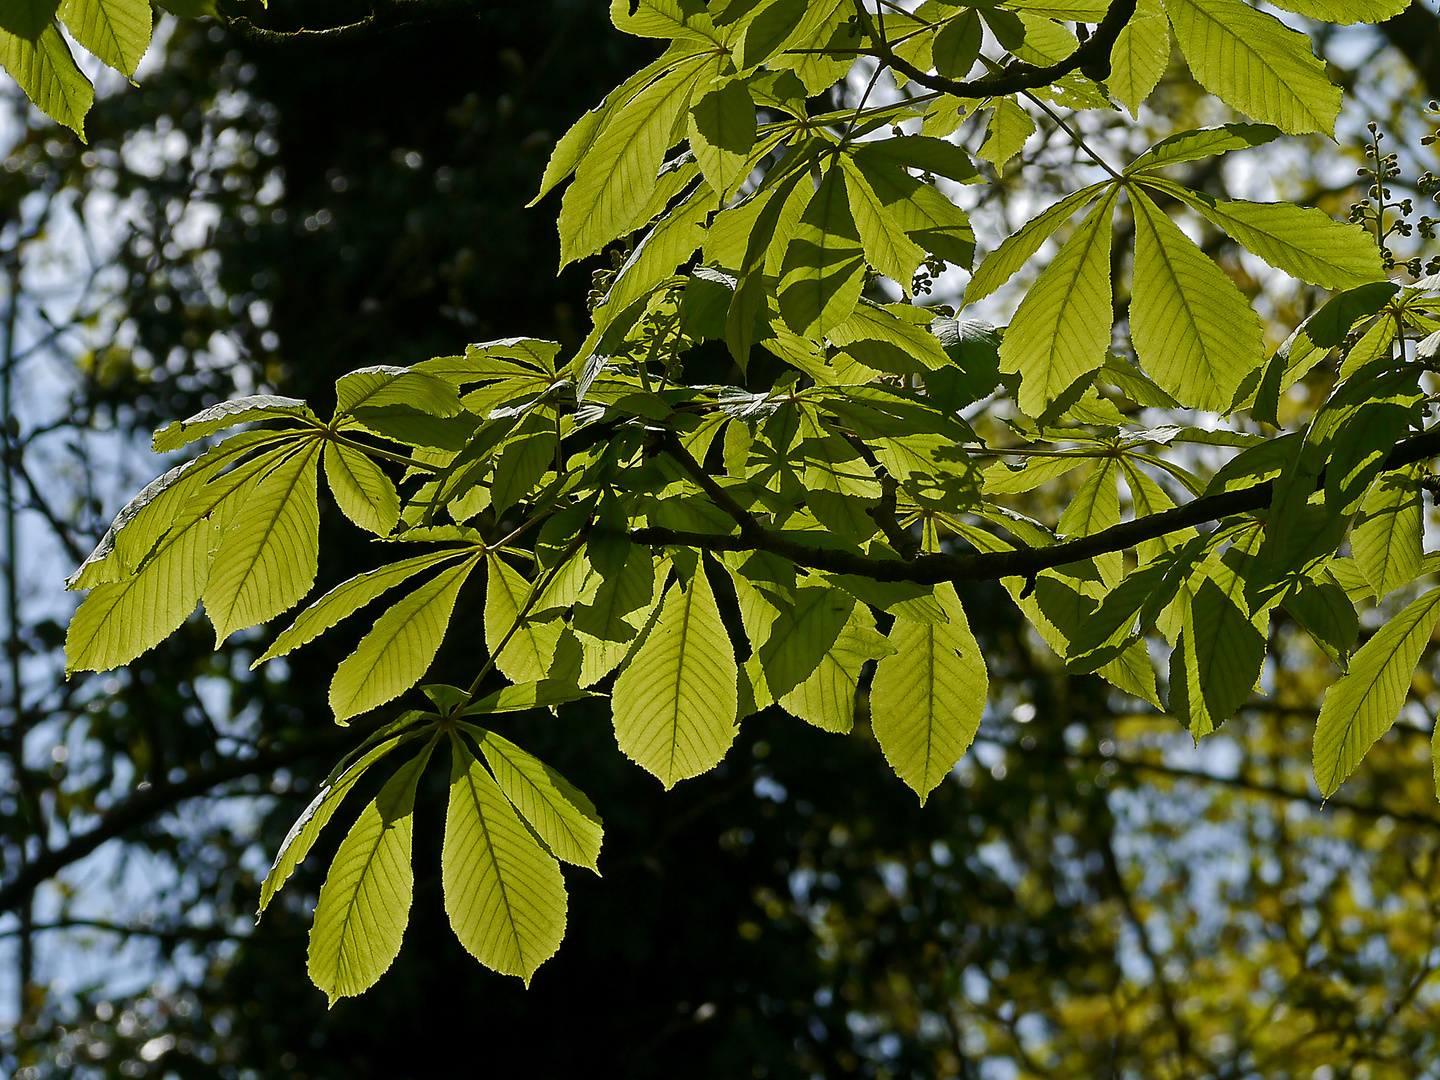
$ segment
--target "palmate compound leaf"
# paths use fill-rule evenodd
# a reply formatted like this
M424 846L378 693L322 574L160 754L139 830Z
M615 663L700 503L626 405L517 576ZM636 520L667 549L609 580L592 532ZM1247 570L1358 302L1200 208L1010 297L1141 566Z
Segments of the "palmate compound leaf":
M445 909L455 933L467 951L491 970L520 977L527 985L536 969L557 950L565 930L567 899L559 863L537 842L495 781L457 736L452 735L452 772L442 857L442 881Z
M1020 373L1019 406L1028 415L1038 417L1080 378L1104 365L1113 321L1110 264L1110 221L1117 198L1113 188L1098 202L1031 287L1016 312L999 350L1002 372Z
M1229 408L1242 382L1263 360L1263 337L1260 319L1228 276L1145 195L1132 189L1136 242L1131 311L1131 332L1138 359L1145 370L1168 393L1187 406L1224 412Z
M326 994L329 1003L364 992L387 970L399 952L413 896L411 849L414 799L417 785L436 743L433 737L416 757L400 767L361 814L338 849L319 894L309 940L308 973L314 984Z
M467 725L465 729L474 735L497 782L504 794L558 859L599 872L597 862L603 838L602 822L592 802L555 770L516 745L491 731Z
M934 595L946 612L948 623L918 623L898 616L888 638L894 652L879 661L870 694L871 724L884 755L899 777L920 795L921 802L946 777L975 737L987 697L988 677L985 662L952 584L937 585Z
M675 582L664 598L657 622L617 679L612 694L615 734L621 751L660 779L667 790L680 780L706 772L722 759L735 737L738 708L738 666L702 561L687 583Z
M329 691L329 701L338 724L392 699L414 686L428 669L445 635L459 590L482 556L474 554L455 566L443 570L381 615L353 652L337 667Z
M576 170L575 178L563 197L558 223L561 246L561 267L592 254L639 223L635 217L643 210L657 182L657 174L665 152L671 144L676 119L686 114L691 94L712 56L700 54L681 59L674 67L641 91L612 117Z
M1168 181L1147 179L1146 184L1185 203L1260 258L1295 277L1330 290L1346 290L1382 281L1384 274L1379 248L1361 224L1335 221L1321 209L1285 203L1259 203L1240 200L1224 201Z
M1368 750L1393 724L1409 693L1414 671L1440 617L1440 589L1431 589L1408 605L1388 621L1353 655L1348 672L1326 690L1314 736L1313 753L1315 780L1322 795L1328 798L1355 769Z
M417 736L421 732L409 732L381 741L349 766L332 782L325 783L297 819L283 840L262 886L257 912L257 919L304 859L346 796L371 765L404 743Z
M1260 122L1273 124L1290 135L1316 131L1332 136L1342 97L1341 89L1328 80L1323 63L1314 56L1308 36L1287 27L1273 16L1256 10L1239 0L1165 0L1165 6L1182 50L1196 80L1223 101Z
M48 116L74 131L84 141L84 120L94 100L93 87L77 65L57 25L50 21L34 41L0 29L0 66L13 78L33 104Z
M234 631L261 623L295 605L312 587L318 567L318 526L317 479L321 442L314 439L261 478L223 532L202 596L206 612L215 628L217 646Z
M263 476L295 450L293 439L253 458L190 494L135 572L117 580L104 582L93 588L72 619L66 637L67 673L77 670L108 670L129 662L168 636L194 611L208 580L212 550L219 530L248 499Z

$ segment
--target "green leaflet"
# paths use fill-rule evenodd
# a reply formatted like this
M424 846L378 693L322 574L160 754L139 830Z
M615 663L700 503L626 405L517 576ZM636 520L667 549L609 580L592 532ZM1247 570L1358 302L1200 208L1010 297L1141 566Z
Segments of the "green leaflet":
M1355 769L1367 750L1390 728L1408 696L1414 671L1440 617L1440 589L1432 589L1413 601L1389 621L1354 654L1348 671L1325 692L1314 738L1313 753L1315 779L1322 795L1328 798Z
M102 583L92 590L71 621L66 640L67 670L107 670L128 662L168 636L193 611L207 582L214 543L237 507L246 501L262 476L295 448L292 441L256 456L188 497L136 571L118 581Z
M17 35L31 41L37 39L54 18L57 8L57 0L11 0L0 13L0 29L10 34Z
M744 81L732 79L701 96L690 111L687 130L690 144L708 185L724 204L751 172L749 156L756 137L756 106Z
M896 219L890 214L881 198L870 186L864 175L848 157L841 155L840 170L843 176L847 199L866 259L871 266L900 285L906 296L912 295L912 282L914 274L925 254L924 250L909 237Z
M612 23L623 32L633 35L666 39L687 38L702 42L719 43L714 26L701 7L681 0L611 0L610 13Z
M1064 197L1032 219L1004 241L983 262L966 288L965 301L972 304L989 295L1006 282L1029 260L1047 239L1081 207L1090 202L1107 185L1095 184Z
M361 528L381 536L388 535L398 522L400 514L399 496L392 481L369 456L348 446L327 440L323 456L326 479L338 506L348 519Z
M1128 176L1164 165L1171 165L1265 144L1279 137L1282 132L1268 124L1233 123L1214 127L1185 131L1169 136L1138 157L1124 172Z
M1259 122L1272 124L1289 134L1317 131L1332 135L1342 96L1341 90L1327 79L1323 63L1313 55L1309 39L1268 14L1257 11L1239 0L1165 0L1165 7L1192 74L1211 93Z
M822 730L841 733L849 732L853 727L856 697L861 670L866 661L883 657L893 652L893 646L876 629L873 615L865 604L853 604L848 620L809 675L787 692L779 696L779 704L794 716Z
M349 792L370 766L402 744L417 736L421 732L410 732L395 736L378 744L349 766L334 781L325 783L293 824L279 847L271 868L263 883L257 911L257 919L307 855L322 831Z
M597 696L567 681L558 679L546 679L538 681L507 686L467 705L461 711L462 715L489 715L533 710Z
M64 0L59 9L59 17L79 43L107 65L127 76L133 75L150 42L152 26L152 14L149 4L143 0ZM47 3L52 12L55 5Z
M446 912L455 933L468 952L491 970L520 977L527 986L537 967L556 952L565 930L567 899L558 861L540 846L513 809L496 782L456 736L452 736L452 773L442 858L442 881Z
M789 238L783 231L777 235L777 227L793 193L797 199L809 199L811 189L800 182L806 178L804 172L796 171L766 192L752 196L752 204L757 207L754 222L749 231L740 265L736 289L727 313L725 341L730 352L743 371L747 365L750 348L756 339L756 322L767 305L767 254L773 246L785 251ZM729 214L739 218L748 205L721 214L716 220L716 233Z
M487 730L475 728L476 738L501 790L558 859L599 872L597 862L603 837L602 822L592 802L556 771L511 742Z
M413 897L413 873L410 861L414 796L418 782L435 744L433 738L415 758L401 767L362 812L338 850L321 889L310 934L308 972L313 983L326 994L330 1007L341 997L358 995L374 984L398 955Z
M1105 81L1112 94L1136 117L1140 105L1154 89L1168 66L1171 53L1169 25L1159 0L1138 0L1135 13L1117 37L1110 56L1110 77Z
M491 501L498 517L513 505L531 495L534 489L547 470L555 466L557 436L554 430L542 427L540 430L518 435L505 444L497 456L493 478L490 485Z
M954 79L964 79L978 58L983 36L983 29L980 19L974 10L967 10L950 20L935 34L932 49L932 62L937 73L944 77Z
M1171 659L1171 711L1197 741L1225 722L1248 699L1264 661L1267 642L1262 628L1268 617L1262 611L1250 616L1244 595L1245 579L1219 560L1212 557L1192 594L1182 593L1182 629ZM1258 529L1244 543L1248 551L1258 544Z
M416 684L429 667L443 639L460 588L481 557L477 553L456 566L445 569L383 613L349 656L337 668L329 688L329 701L338 724L394 698Z
M589 153L597 138L618 112L633 99L638 92L683 59L699 55L694 43L676 42L658 58L637 72L609 94L600 105L584 114L558 141L544 171L539 191L526 206L534 206L551 190L574 172L577 166Z
M388 365L380 365L353 370L336 381L335 419L359 409L378 409L402 404L431 416L445 418L455 416L464 411L464 406L451 383L439 375L418 367L407 368Z
M850 620L855 604L854 599L839 589L824 587L803 587L795 590L792 601L780 609L770 626L768 638L757 650L769 688L776 698L782 697L811 676L826 654L833 648L840 633Z
M235 631L261 623L297 604L313 585L319 562L317 479L321 443L317 439L280 463L257 483L221 537L202 596L205 609L215 629L217 646Z
M969 269L973 259L975 238L967 216L937 189L910 176L904 163L896 164L895 155L884 152L888 142L860 144L849 158L891 217L909 238L926 250L951 263ZM908 166L937 169L947 165L950 172L960 172L958 158L947 154L941 161L929 160L923 165ZM912 136L895 141L908 143L919 141ZM914 157L940 157L926 154Z
M946 610L948 623L916 623L898 616L887 640L895 652L879 660L870 694L872 729L888 762L899 777L920 795L921 802L947 776L976 735L987 695L989 674L953 585L946 583L936 587L934 596Z
M976 155L1000 168L1013 157L1019 153L1035 130L1035 122L1028 112L1012 98L1003 98L995 102L987 127L985 137Z
M516 630L502 650L501 645L516 623L529 598L532 584L494 552L486 554L487 584L484 620L486 646L494 657L496 669L516 683L544 679L552 663L562 627L553 621L536 624L527 621Z
M1165 391L1190 406L1222 412L1228 410L1242 382L1263 359L1262 327L1257 315L1227 275L1205 254L1143 193L1130 191L1137 233L1131 312L1131 333L1140 363Z
M1330 298L1303 323L1303 334L1314 347L1326 349L1342 345L1348 333L1358 322L1379 312L1399 291L1399 286L1391 282L1375 282L1342 292Z
M1113 320L1110 268L1110 221L1118 193L1112 188L1096 205L1024 296L1000 347L1001 372L1020 373L1019 406L1029 416L1040 417L1072 384L1104 364Z
M77 65L56 24L50 21L33 41L0 29L0 66L14 79L30 100L47 115L74 131L84 141L84 119L94 100L94 90Z
M1358 617L1352 602L1329 569L1319 581L1302 578L1285 594L1284 607L1306 631L1322 652L1343 669L1347 666L1349 656L1355 647L1359 633Z
M644 236L621 268L603 302L594 314L597 329L619 319L620 313L671 276L677 266L685 262L706 238L705 222L714 208L715 196L703 187L697 187L695 192Z
M685 587L678 582L666 594L656 624L616 681L612 695L614 726L619 747L627 756L658 777L667 789L678 781L707 771L721 760L734 739L738 700L738 666L702 561Z
M121 509L95 549L66 581L67 589L89 589L101 583L118 581L135 573L157 543L181 517L192 496L225 467L251 451L272 443L292 440L293 436L272 432L257 431L237 435L170 470L149 484Z
M831 167L810 199L784 254L778 298L780 310L788 326L797 334L815 339L849 316L859 299L865 266L860 236L848 200L842 169Z
M1408 7L1410 0L1279 0L1275 6L1320 21L1340 24L1377 23L1396 16Z
M683 58L674 67L638 93L612 117L577 168L574 181L564 194L558 221L561 244L561 267L600 250L604 245L641 223L635 219L649 200L664 153L671 144L676 119L685 115L691 94L709 56L701 55Z
M1421 573L1424 554L1422 541L1423 527L1423 509L1420 467L1413 465L1403 469L1382 473L1366 495L1353 525L1351 540L1352 551L1358 565L1378 597L1382 598L1395 589L1415 579Z
M1268 263L1296 277L1326 289L1350 289L1381 281L1384 275L1379 248L1360 224L1335 221L1322 210L1285 203L1257 203L1240 200L1221 201L1167 181L1149 180L1147 186L1165 192L1185 203Z
M155 453L168 453L206 436L240 424L269 419L288 418L307 420L317 427L321 426L318 419L305 402L298 399L269 395L255 395L248 397L220 402L184 420L172 423L155 433L152 444Z
M278 635L268 650L251 664L252 670L271 658L283 655L309 642L388 591L421 571L462 555L465 551L452 549L433 552L398 561L357 575L331 589L299 614L291 625Z
M1120 523L1120 512L1118 482L1121 471L1116 459L1108 457L1099 460L1074 495L1058 522L1060 533L1069 536L1088 536ZM1114 588L1119 582L1123 573L1123 555L1117 551L1095 556L1093 562L1106 589Z

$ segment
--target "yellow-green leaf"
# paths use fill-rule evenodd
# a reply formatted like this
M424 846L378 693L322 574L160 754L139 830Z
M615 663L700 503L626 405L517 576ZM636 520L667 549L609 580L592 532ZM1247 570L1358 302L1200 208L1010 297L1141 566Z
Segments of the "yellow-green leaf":
M329 691L329 702L337 719L341 723L400 695L418 682L429 667L443 639L460 588L480 559L473 555L457 566L449 567L412 592L380 616L356 648L336 669Z
M530 595L531 583L495 553L487 554L487 586L484 622L486 646L494 656L516 622ZM553 660L562 627L556 620L535 624L528 621L517 630L496 657L496 668L514 682L536 681L545 677Z
M1169 25L1159 0L1138 0L1134 14L1121 31L1111 49L1111 71L1106 83L1112 94L1135 116L1140 105L1154 89L1167 68L1171 53Z
M658 777L667 789L683 779L708 771L722 759L734 739L738 702L738 665L702 562L698 565L687 586L677 582L665 596L657 622L616 681L612 696L614 726L619 747L627 756Z
M342 444L327 442L324 452L324 463L326 478L337 504L348 519L360 527L381 536L388 535L399 520L400 510L399 498L393 482L367 454Z
M435 743L432 739L416 758L402 766L364 809L337 851L319 895L309 941L308 971L312 982L325 993L331 1006L342 997L358 995L374 984L398 955L413 896L413 873L410 860L415 789Z
M603 837L602 823L593 803L554 769L494 732L485 730L479 744L501 790L557 858L599 872L597 862Z
M1167 392L1187 406L1223 412L1228 409L1244 379L1263 361L1263 336L1259 318L1229 277L1142 192L1132 192L1136 237L1136 247L1130 316L1132 337L1138 360L1150 376Z
M779 697L779 704L794 716L823 730L842 733L849 732L853 726L857 689L862 667L869 660L881 658L893 652L893 646L875 628L874 618L866 604L855 604L847 622L807 678Z
M133 75L150 42L152 27L152 12L148 0L63 0L59 10L59 17L78 42L106 64L128 77Z
M1423 563L1423 505L1419 466L1411 466L1404 469L1382 473L1366 495L1354 523L1351 538L1352 551L1358 565L1379 598L1420 576Z
M1432 589L1412 602L1388 622L1353 655L1348 672L1326 690L1314 736L1313 753L1315 779L1322 795L1328 798L1354 770L1370 747L1391 727L1409 694L1414 670L1440 619L1440 589Z
M987 696L988 678L986 666L953 585L946 583L936 587L934 597L944 608L949 620L943 623L919 623L897 617L888 639L894 652L879 661L870 695L872 729L887 760L900 778L925 801L929 793L949 774L976 734Z
M94 100L93 87L77 65L56 24L50 21L33 41L0 29L0 65L17 83L31 101L45 114L74 131L84 141L84 119Z
M528 985L535 970L558 949L566 924L566 894L559 864L532 836L497 784L457 737L452 736L452 772L442 857L442 881L446 914L461 944L484 965L502 974L517 975Z
M1110 267L1110 222L1117 196L1113 189L1098 202L1023 298L999 349L1002 371L1021 374L1018 403L1029 416L1038 417L1079 379L1103 365L1110 342L1113 319Z
M781 313L790 329L803 336L817 338L850 315L859 299L864 277L865 261L859 233L851 210L841 169L831 167L810 199L784 254L778 300Z

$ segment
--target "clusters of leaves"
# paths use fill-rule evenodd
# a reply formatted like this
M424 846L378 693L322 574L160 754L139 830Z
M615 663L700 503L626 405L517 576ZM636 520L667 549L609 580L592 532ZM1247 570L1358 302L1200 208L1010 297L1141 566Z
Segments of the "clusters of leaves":
M1186 0L1130 6L1019 0L978 8L932 0L908 14L848 2L615 0L611 18L622 31L669 41L662 54L581 119L557 144L540 195L572 177L558 212L564 262L628 242L621 265L599 279L590 336L562 363L557 343L506 338L404 368L371 366L341 378L328 422L297 400L263 395L220 404L156 434L161 454L257 421L162 476L131 502L70 584L89 591L66 640L71 670L120 666L172 633L201 601L219 639L272 619L304 599L318 568L319 470L345 516L382 540L429 546L343 583L303 610L256 663L290 652L422 573L430 575L385 609L332 678L329 700L341 724L392 701L425 679L467 579L484 566L484 661L467 687L425 685L432 706L378 726L336 769L286 841L264 888L264 907L367 768L401 746L422 745L362 812L332 863L311 930L310 974L332 999L368 988L394 959L409 911L412 804L419 775L442 736L453 752L442 874L451 925L483 964L527 979L560 943L566 900L557 860L595 867L602 828L592 805L556 772L470 718L562 705L608 680L618 747L668 787L716 766L744 718L772 704L825 731L849 731L863 682L872 729L894 771L924 800L972 743L986 704L988 674L956 585L996 578L1066 665L1161 707L1150 645L1169 648L1168 708L1199 740L1230 717L1259 682L1271 613L1282 606L1346 672L1326 695L1315 737L1315 779L1330 795L1395 718L1440 612L1440 590L1420 595L1360 648L1356 601L1387 596L1432 569L1422 546L1422 461L1438 448L1421 423L1440 322L1436 280L1391 283L1371 236L1312 207L1217 200L1172 179L1168 167L1332 126L1341 100L1303 36L1238 0ZM992 294L1064 229L1064 238L1004 329L911 303L921 265L971 267L975 235L943 185L981 179L973 156L950 138L968 112L989 111L978 158L1003 167L1034 129L1030 110L1137 108L1164 73L1173 32L1198 82L1251 121L1177 134L1070 194L1003 241L973 273L966 302ZM1267 358L1261 320L1232 281L1171 218L1183 206L1274 267L1335 294ZM1192 409L1279 425L1282 394L1324 371L1334 387L1314 416L1277 438L1194 420ZM902 91L887 105L814 111L862 55ZM1053 525L1020 514L1013 498L1075 475L1080 487ZM1135 234L1131 281L1117 332L1112 223L1119 214ZM1385 17L1397 5L1303 3L1284 6L1328 20ZM1239 450L1216 467L1189 450L1204 446ZM734 364L757 388L710 381ZM1094 23L1082 45L1063 21ZM881 303L880 276L907 300ZM1144 426L1147 409L1178 422Z

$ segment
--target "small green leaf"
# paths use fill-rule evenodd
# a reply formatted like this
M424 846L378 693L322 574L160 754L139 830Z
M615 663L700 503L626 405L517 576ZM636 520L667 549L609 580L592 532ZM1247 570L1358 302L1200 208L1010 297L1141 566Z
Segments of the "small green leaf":
M567 901L562 874L554 857L543 849L517 815L497 783L457 737L452 735L452 772L442 859L442 881L446 912L455 933L467 951L491 970L520 977L528 985L536 969L557 950L565 930Z
M879 659L893 652L893 646L875 628L874 618L866 604L854 604L848 620L811 673L793 688L779 697L779 704L794 716L822 730L841 733L849 732L853 728L857 690L862 667L868 660Z
M1165 7L1194 78L1223 101L1260 122L1272 124L1291 135L1314 131L1333 136L1335 119L1341 105L1342 91L1326 77L1324 64L1314 56L1309 37L1287 27L1274 16L1259 11L1238 0L1165 0Z
M1277 0L1276 7L1323 22L1339 24L1378 23L1394 17L1410 6L1410 0Z
M291 625L277 637L268 650L251 664L252 670L271 658L283 655L307 643L388 591L421 571L462 555L465 551L452 549L433 552L399 561L356 575L327 592L299 614Z
M291 418L309 421L317 428L321 426L318 419L303 400L272 395L255 395L218 403L184 420L172 423L155 433L151 448L157 453L168 453L206 436L245 423L280 418Z
M235 631L261 623L297 604L314 583L319 555L317 477L321 444L317 439L284 460L260 480L222 534L203 594L204 607L215 629L217 646Z
M819 337L849 316L859 299L865 266L860 236L849 203L841 168L830 168L809 201L785 252L778 297L781 314L792 331L805 337Z
M337 504L348 519L361 528L381 536L389 535L399 520L400 502L393 482L367 454L348 446L327 440L324 452L324 465L326 478Z
M776 698L782 697L810 677L826 654L832 649L840 633L848 622L855 605L854 599L839 589L823 587L807 587L796 589L792 603L782 607L770 628L768 638L758 651L768 685Z
M1113 319L1110 266L1110 221L1117 198L1113 189L1100 200L1028 291L1012 320L999 350L1002 372L1020 373L1019 406L1027 415L1039 417L1076 382L1105 363Z
M466 706L462 711L462 715L488 715L533 710L597 696L594 692L581 689L574 684L560 679L544 679L539 681L510 685L483 697Z
M48 20L34 40L0 29L0 65L17 83L32 103L49 117L74 131L84 143L84 120L94 100L93 87L77 65L56 24ZM54 6L42 1L37 10L49 6L53 12Z
M349 766L332 782L325 783L293 824L279 847L271 868L263 883L257 911L257 919L307 855L345 797L371 765L420 733L416 731L395 736L378 744Z
M127 76L133 76L150 42L152 27L152 13L148 0L64 0L59 9L59 18L80 44L109 66Z
M925 254L924 250L910 238L869 184L864 175L848 158L842 156L840 163L845 182L847 198L866 258L871 266L898 284L907 296L911 295L913 276Z
M599 872L597 862L603 838L602 822L592 802L555 770L509 741L490 731L474 728L481 749L502 791L558 859Z
M1227 412L1241 384L1263 359L1262 327L1258 316L1226 274L1207 256L1144 194L1132 191L1136 236L1136 248L1130 331L1140 363L1164 390L1188 406Z
M413 872L410 863L414 797L418 782L435 744L433 738L417 756L399 769L364 810L338 849L320 892L310 936L308 970L312 982L326 994L330 1007L342 997L358 995L374 984L398 956L413 896Z
M459 589L480 559L474 554L458 565L445 569L382 614L355 649L337 668L329 688L329 702L339 723L393 699L416 684L424 676L440 646L451 617Z
M36 41L45 29L51 25L57 11L58 0L9 0L0 7L0 29L9 34L18 36L30 42Z
M660 779L667 789L680 780L706 772L722 759L734 739L738 702L738 665L702 562L685 587L678 581L665 596L657 622L617 679L612 693L614 728L621 751Z
M1304 334L1316 347L1327 349L1341 346L1349 332L1357 323L1378 313L1399 291L1399 286L1392 282L1382 281L1363 285L1334 295L1303 323Z
M1392 726L1409 694L1413 673L1440 617L1440 589L1432 589L1413 601L1386 623L1355 653L1348 672L1326 691L1316 728L1313 750L1315 779L1322 795L1328 798L1354 770L1370 747Z
M516 683L543 679L548 674L560 635L560 623L553 621L537 623L526 620L514 633L501 652L500 647L524 609L532 588L531 583L493 551L487 554L487 584L484 624L486 646L495 657L497 670Z
M1424 554L1422 540L1423 530L1422 473L1417 465L1382 474L1366 495L1353 526L1350 544L1356 561L1378 597L1382 598L1395 589L1412 581L1421 573Z
M966 288L965 298L972 305L992 293L1010 279L1039 249L1044 242L1081 207L1089 203L1105 188L1105 184L1094 184L1063 198L1033 218L1003 242L983 262Z
M1110 55L1110 74L1106 82L1112 94L1136 117L1140 105L1156 87L1168 66L1171 54L1169 25L1159 0L1138 0L1134 14L1117 36Z
M978 58L983 36L983 28L980 20L974 9L969 9L948 20L935 35L932 50L932 62L937 73L945 78L964 79Z
M1020 152L1035 130L1035 122L1028 112L1012 98L1003 98L995 103L987 126L985 138L976 153L978 157L995 165L997 169L1001 168L1013 157Z
M899 777L920 795L921 802L948 775L975 736L987 697L988 677L986 665L952 584L937 585L934 595L948 615L948 623L917 623L897 616L888 639L894 652L879 661L870 695L872 728L888 761Z
M1214 127L1184 131L1167 137L1137 158L1125 171L1126 176L1165 165L1171 165L1265 144L1279 137L1282 133L1277 127L1266 124L1233 123Z
M749 155L756 137L756 108L745 82L733 79L703 95L696 101L689 114L688 131L690 144L707 182L724 204L750 173Z

